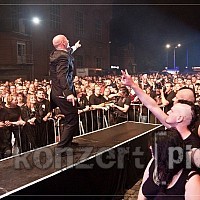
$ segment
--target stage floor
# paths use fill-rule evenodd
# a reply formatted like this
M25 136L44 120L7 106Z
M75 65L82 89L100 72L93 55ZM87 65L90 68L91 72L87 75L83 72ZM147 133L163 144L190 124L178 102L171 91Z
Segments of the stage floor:
M125 122L111 127L90 133L80 136L75 137L73 141L78 142L79 146L70 151L66 157L55 156L56 143L51 145L18 155L0 161L0 187L3 192L3 190L7 193L1 194L0 199L32 185L49 178L66 170L72 168L112 149L120 146L146 134L158 128L162 127L162 125L140 123L134 122Z

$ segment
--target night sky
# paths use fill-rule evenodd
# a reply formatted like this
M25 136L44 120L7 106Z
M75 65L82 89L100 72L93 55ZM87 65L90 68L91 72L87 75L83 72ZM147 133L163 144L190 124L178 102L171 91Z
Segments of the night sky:
M162 70L168 64L169 68L173 68L173 57L174 47L180 42L182 46L176 50L176 66L179 66L180 70L184 70L186 66L190 67L195 66L200 66L200 5L194 4L195 2L186 5L180 4L166 4L166 1L158 0L154 1L154 5L148 1L142 1L146 4L141 4L141 1L125 1L121 5L119 0L114 0L113 15L111 30L112 32L111 37L112 43L125 44L129 42L132 42L134 46L134 51L137 67L137 71L146 71L147 69L156 70ZM173 46L168 51L165 47L168 42ZM137 6L133 4L137 2ZM165 5L161 4L165 2Z

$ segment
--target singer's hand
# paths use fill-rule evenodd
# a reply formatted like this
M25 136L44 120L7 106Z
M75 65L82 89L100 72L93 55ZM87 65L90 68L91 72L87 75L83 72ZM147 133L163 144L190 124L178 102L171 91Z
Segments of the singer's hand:
M81 47L80 40L78 40L75 44L76 49L79 49L77 48Z
M72 105L75 106L75 98L73 94L69 95L68 95L66 99L68 100L66 101L72 102Z
M5 120L5 126L11 126L13 124L11 122L7 120L6 122Z

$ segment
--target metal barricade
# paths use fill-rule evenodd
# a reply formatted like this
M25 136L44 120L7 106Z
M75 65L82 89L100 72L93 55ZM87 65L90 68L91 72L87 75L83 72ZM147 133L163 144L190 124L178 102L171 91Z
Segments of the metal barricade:
M91 117L91 123L92 131L95 131L94 128L94 124L95 122L97 126L97 130L111 126L110 121L110 108L111 107L108 106L97 109L93 109L85 112L83 112L84 116L84 124L81 118L79 113L79 127L80 135L82 135L86 133L88 133L88 116ZM132 109L131 112L133 112L133 116L129 118L129 113L127 113L127 121L131 120L132 121L144 122L141 117L143 112L144 106L143 104L131 104ZM49 118L48 121L52 121L53 123L54 135L54 139L55 143L59 141L61 136L60 135L61 121L62 117L58 117L57 119L53 118ZM18 127L18 142L16 147L16 138L13 138L13 142L12 146L14 151L13 150L13 154L18 154L22 153L22 141L21 134L22 126L13 125ZM147 118L146 123L150 123L150 115L152 114L148 108L147 111ZM155 124L159 123L157 118L153 115L154 116L154 122ZM161 106L161 108L164 112L164 106ZM98 121L94 122L95 118ZM94 117L95 112L96 112L96 116ZM151 123L153 119L153 118L151 118ZM48 135L47 137L47 143L48 141Z
M22 153L22 146L21 131L21 126L19 125L13 124L13 127L17 127L17 131L15 135L13 130L11 133L12 136L11 137L12 150L12 154L14 155Z
M97 113L96 120L97 118L97 130L108 127L108 115L106 115L106 113L109 109L109 107L104 107L96 109ZM93 124L94 122L94 117L93 119ZM109 112L108 113L109 115Z
M134 115L133 121L144 122L149 123L153 123L157 124L158 123L158 119L154 116L149 109L148 109L142 104L131 104L133 112L133 117ZM146 109L147 109L147 115L145 118L142 114L145 108ZM151 116L152 114L153 116L154 118L154 122L150 119L152 119ZM160 106L163 111L164 111L164 106ZM138 117L137 114L137 110L138 112ZM139 109L136 108L138 107Z
M22 153L22 145L21 132L21 126L19 124L18 129L19 143L19 153Z
M84 111L85 119L85 131L87 134L88 130L88 120L87 113L90 111L86 111L85 113Z
M56 120L56 125L55 126L57 131L55 132L57 133L56 136L56 142L57 140L57 135L58 137L58 141L60 141L60 130L61 126L60 122L62 118L63 117L58 117L57 122Z
M96 109L91 109L80 114L84 114L84 124L79 113L79 123L80 135L84 134L89 132L88 123L89 122L91 122L91 131L99 130L99 129L108 127L110 125L109 122L109 118L110 112L109 107L104 107ZM90 119L87 118L89 117Z
M56 127L56 122L54 118L48 118L49 121L53 121L54 134L55 136L54 138L56 143L57 140L57 136L56 132L57 134ZM47 143L48 141L48 136L47 138ZM47 133L48 135L48 132Z
M83 126L83 122L81 121L80 114L79 115L79 127L80 135L85 134L85 131Z
M107 107L104 107L96 109L91 109L88 111L81 113L82 114L84 114L84 122L83 120L80 116L80 113L79 116L79 123L80 135L84 134L89 132L88 127L89 125L91 128L90 132L91 131L99 130L99 129L108 127L112 124L110 124L110 119L111 111L109 106L105 106ZM127 121L132 121L150 123L157 123L157 119L154 115L154 122L152 122L153 119L151 115L152 115L151 111L148 109L142 104L131 104L131 105L127 113ZM148 110L146 111L147 115L144 117L143 115L142 117L143 110L144 108ZM88 116L89 117L91 122L88 126L88 120L89 122ZM164 107L161 108L164 109ZM143 120L142 118L143 116Z
M110 110L108 106L107 106L103 108L102 107L103 113L103 128L105 128L109 126L109 122L108 124L109 120L109 116L110 112L109 113Z
M94 131L94 123L93 110L90 110L91 114L91 119L92 131Z
M133 112L130 118L131 121L139 121L140 109L140 105L142 104L132 104L131 103L129 112Z

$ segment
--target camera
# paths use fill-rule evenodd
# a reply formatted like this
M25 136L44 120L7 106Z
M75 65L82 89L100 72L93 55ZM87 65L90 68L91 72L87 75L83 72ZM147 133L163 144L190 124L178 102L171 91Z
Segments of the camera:
M166 90L166 86L163 86L163 92L167 91Z
M156 83L155 88L156 89L162 89L162 85L160 83Z

